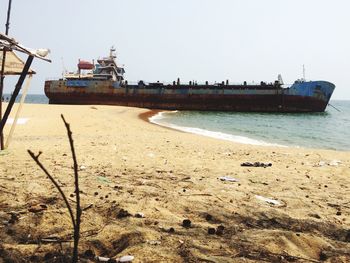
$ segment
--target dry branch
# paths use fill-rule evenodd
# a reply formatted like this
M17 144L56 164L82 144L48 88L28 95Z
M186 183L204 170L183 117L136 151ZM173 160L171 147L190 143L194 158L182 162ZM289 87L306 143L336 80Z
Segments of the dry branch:
M70 126L66 121L63 115L61 113L61 117L64 123L66 128L72 154L72 157L74 165L74 179L76 199L76 215L74 219L74 217L72 209L64 193L61 188L56 181L47 170L39 160L39 156L43 153L39 152L36 156L32 151L28 150L29 155L31 156L36 163L48 177L58 190L63 198L69 212L74 230L74 244L72 260L73 263L78 263L78 247L80 236L80 227L82 210L80 206L80 195L78 169L78 165L75 152L74 143L71 130L70 131ZM43 241L58 243L63 242L60 240L56 241L51 239L46 239Z
M80 230L81 216L82 211L80 205L80 195L78 169L78 165L75 152L74 143L71 130L70 131L70 126L66 121L63 115L61 113L61 117L66 127L72 154L73 161L74 165L74 176L76 200L76 223L74 229L74 241L73 258L73 262L77 262L78 258L78 246L80 234Z
M41 162L40 163L39 157L41 154L41 152L40 151L38 155L36 155L30 150L27 150L29 154L36 163L48 177L60 193L66 205L69 212L71 218L72 224L75 230L75 225L76 225L72 210L67 198L61 188L56 181L46 169Z

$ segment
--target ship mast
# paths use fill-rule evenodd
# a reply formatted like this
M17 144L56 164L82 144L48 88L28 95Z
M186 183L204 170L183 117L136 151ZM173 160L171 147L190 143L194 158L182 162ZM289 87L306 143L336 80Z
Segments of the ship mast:
M115 47L113 45L110 50L110 57L111 59L115 59L116 57L115 51L116 51Z

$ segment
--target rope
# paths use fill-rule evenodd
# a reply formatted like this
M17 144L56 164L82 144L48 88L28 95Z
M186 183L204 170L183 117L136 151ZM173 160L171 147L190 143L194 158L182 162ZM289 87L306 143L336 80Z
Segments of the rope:
M329 103L327 104L332 107L339 112L341 112L339 109Z
M13 124L12 125L8 136L6 141L5 146L4 148L7 149L11 140L12 136L16 126L18 118L20 114L25 98L27 94L28 88L29 88L32 77L32 75L29 75L28 79L27 79L25 87L24 87L20 102L19 106L16 113Z

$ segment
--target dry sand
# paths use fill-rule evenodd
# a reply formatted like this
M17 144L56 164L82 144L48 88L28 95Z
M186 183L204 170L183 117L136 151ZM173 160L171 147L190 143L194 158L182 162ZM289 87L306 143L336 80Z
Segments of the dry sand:
M14 137L9 149L0 153L0 262L42 262L64 262L62 254L68 255L72 247L72 228L67 210L56 189L27 153L27 148L37 153L42 150L40 160L57 180L73 205L74 201L73 175L71 154L65 128L60 117L61 112L71 125L78 158L82 207L87 209L83 212L80 248L82 262L87 260L83 253L91 249L96 255L117 258L123 255L133 255L138 262L350 262L350 152L343 152L308 149L265 147L244 145L171 130L151 124L139 118L140 113L144 118L150 113L146 109L106 106L83 106L35 105L25 105L22 116L29 119L26 124L17 126ZM241 167L242 162L272 162L272 167ZM260 196L280 201L280 206L260 200L255 196ZM229 182L218 180L222 175L236 178L239 182ZM45 243L45 238L69 241L61 243ZM191 227L186 228L182 226L184 218L191 220ZM138 218L135 213L144 213L144 218ZM215 233L209 235L208 228Z

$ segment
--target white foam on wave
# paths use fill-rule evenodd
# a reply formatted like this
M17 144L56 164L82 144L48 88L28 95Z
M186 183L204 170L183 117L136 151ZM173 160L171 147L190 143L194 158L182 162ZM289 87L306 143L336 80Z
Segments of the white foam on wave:
M164 116L164 112L159 112L159 113L149 118L150 122L158 125L174 129L186 132L218 139L234 142L238 143L254 145L267 146L287 147L287 146L265 142L265 141L253 139L247 137L229 134L207 130L199 128L191 127L180 126L162 121L165 117ZM171 113L175 113L178 111L174 111L170 112L167 112L167 114Z

